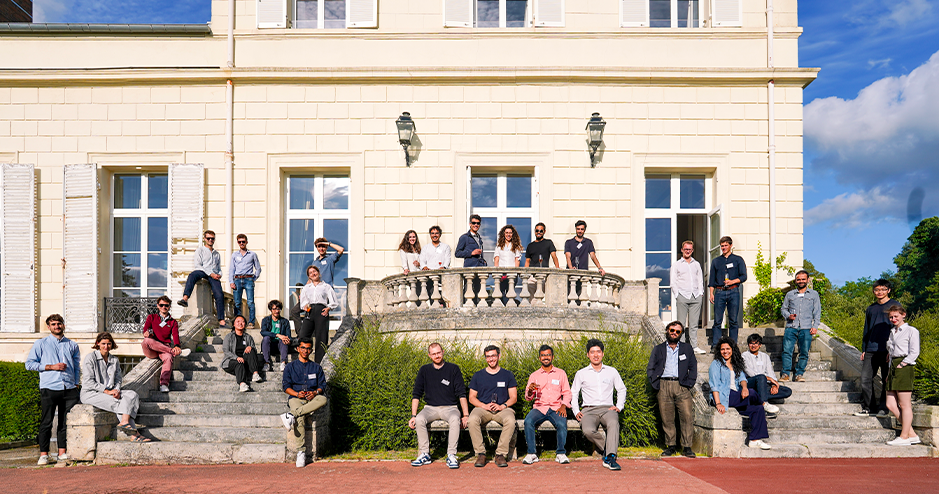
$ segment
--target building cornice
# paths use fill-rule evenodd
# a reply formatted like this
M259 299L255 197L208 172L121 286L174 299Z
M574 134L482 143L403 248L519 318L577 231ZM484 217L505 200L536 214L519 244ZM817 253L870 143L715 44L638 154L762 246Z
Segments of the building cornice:
M212 34L209 24L107 24L85 23L0 23L0 37L9 36L67 36L71 37L80 36L99 36L104 35L119 36L207 36Z

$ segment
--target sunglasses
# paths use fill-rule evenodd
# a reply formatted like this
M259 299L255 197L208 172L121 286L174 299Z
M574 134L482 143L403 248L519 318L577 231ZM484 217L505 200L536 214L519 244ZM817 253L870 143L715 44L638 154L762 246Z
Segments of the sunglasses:
M205 240L208 241L214 241L215 239L215 237L205 237Z
M157 305L159 306L157 307L170 307L170 304L161 303Z
M537 229L536 228L535 233L544 233L545 231L546 230L541 230Z
M236 243L241 244L245 244L248 242L246 241L239 241Z
M480 225L481 223L482 222L474 221L469 223L472 225Z
M669 329L668 331L671 335L672 333L676 334L680 334L683 332L680 330Z

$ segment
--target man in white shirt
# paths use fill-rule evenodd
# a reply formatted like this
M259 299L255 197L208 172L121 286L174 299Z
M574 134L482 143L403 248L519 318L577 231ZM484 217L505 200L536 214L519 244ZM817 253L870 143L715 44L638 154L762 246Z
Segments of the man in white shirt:
M207 230L203 234L204 245L196 249L193 262L193 269L188 276L183 296L177 303L183 307L188 307L188 300L197 282L205 278L209 282L216 305L216 313L220 327L225 327L224 296L220 282L221 276L221 258L219 252L213 248L216 237L215 231Z
M676 298L676 315L679 322L686 324L688 338L695 354L706 354L705 350L698 347L697 333L703 302L703 272L701 266L692 256L694 249L694 241L688 240L682 243L681 251L682 257L675 262L670 269L671 289Z
M440 227L435 225L429 229L431 243L423 245L420 256L421 270L443 269L449 268L452 256L450 246L440 241L442 230Z
M582 433L599 448L603 449L603 466L612 470L621 470L616 460L619 443L619 414L624 408L626 396L626 387L618 371L612 367L602 364L604 344L595 338L587 341L587 353L591 364L575 373L572 387L572 410L577 420L582 422ZM597 429L602 424L606 434L605 438ZM580 396L583 400L583 410L579 406ZM616 392L616 402L614 406L614 388Z
M768 400L781 400L789 397L792 393L790 388L779 385L771 360L768 354L761 352L762 338L758 333L754 333L747 337L748 351L742 354L747 375L748 387L756 390L763 403L763 408L769 414L776 414L780 411L777 406L770 404Z

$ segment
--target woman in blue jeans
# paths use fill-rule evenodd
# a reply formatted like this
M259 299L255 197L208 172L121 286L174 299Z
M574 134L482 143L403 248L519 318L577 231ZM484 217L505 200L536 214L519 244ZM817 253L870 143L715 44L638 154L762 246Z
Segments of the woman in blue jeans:
M748 388L744 361L734 341L727 337L722 337L718 342L718 349L709 368L709 383L718 412L724 415L727 407L735 408L740 414L749 418L751 430L748 436L749 442L749 447L767 450L772 448L765 440L768 436L766 418L761 399L755 390Z

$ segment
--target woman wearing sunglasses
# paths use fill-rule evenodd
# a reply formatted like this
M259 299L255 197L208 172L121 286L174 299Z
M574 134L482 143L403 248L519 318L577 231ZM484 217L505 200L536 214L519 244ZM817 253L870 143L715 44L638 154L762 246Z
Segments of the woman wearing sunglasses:
M179 331L178 322L170 315L171 298L162 295L157 301L158 313L148 315L143 328L144 339L141 343L144 355L148 358L158 359L162 360L162 367L160 377L160 392L169 392L169 383L171 379L173 358L180 355L186 358L192 350L180 348Z

